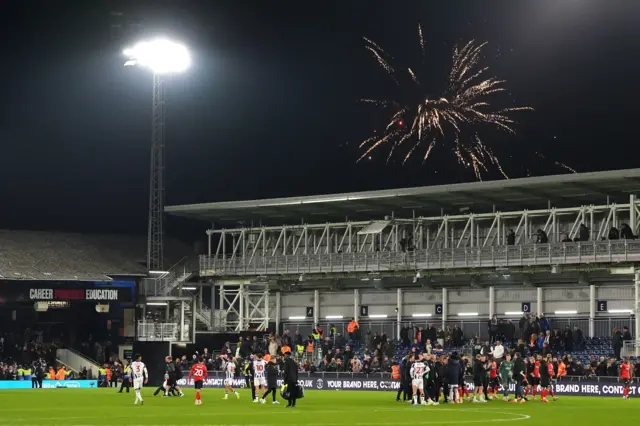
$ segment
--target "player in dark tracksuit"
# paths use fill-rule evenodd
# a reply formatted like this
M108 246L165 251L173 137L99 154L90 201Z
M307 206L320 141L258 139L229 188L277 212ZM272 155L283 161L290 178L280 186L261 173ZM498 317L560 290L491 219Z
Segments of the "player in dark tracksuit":
M412 382L411 375L410 371L415 359L411 354L407 360L405 369L402 375L402 379L405 385L404 389L404 393L403 400L411 402L413 397L412 392Z
M460 402L462 398L458 388L460 382L464 382L464 367L456 352L454 352L449 359L446 370L447 392L445 392L445 399L453 403Z
M400 396L403 395L403 401L407 401L407 386L411 386L407 384L408 374L408 370L407 366L409 362L409 356L405 356L401 361L400 366L400 386L397 394L396 401L400 402ZM409 400L412 398L408 398Z
M252 400L255 400L256 397L253 376L254 378L253 363L253 356L251 356L250 359L245 360L243 371L245 378L246 386L251 388L252 393Z
M272 392L273 404L280 404L276 399L277 387L277 382L279 373L279 369L276 363L276 359L274 356L267 365L266 369L267 387L267 391L262 397L262 399L266 399L266 397Z

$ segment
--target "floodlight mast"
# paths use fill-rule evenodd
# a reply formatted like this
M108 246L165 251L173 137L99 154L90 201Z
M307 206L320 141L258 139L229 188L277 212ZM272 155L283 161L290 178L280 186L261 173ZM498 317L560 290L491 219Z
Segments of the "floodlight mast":
M164 257L163 248L164 174L165 120L165 107L164 84L162 75L170 73L178 73L187 69L190 63L188 51L184 46L162 39L158 39L153 41L140 43L123 52L129 59L125 62L125 66L138 66L150 69L153 73L152 118L150 181L148 225L147 266L149 270L163 270L163 261Z

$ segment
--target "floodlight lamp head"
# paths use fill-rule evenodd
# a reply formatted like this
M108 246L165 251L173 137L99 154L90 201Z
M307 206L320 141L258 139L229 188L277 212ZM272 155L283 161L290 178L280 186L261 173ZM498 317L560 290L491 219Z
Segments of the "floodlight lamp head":
M190 56L188 50L184 45L170 41L166 39L156 39L148 42L141 42L130 48L125 49L123 53L128 59L124 66L130 66L135 65L150 69L154 74L164 74L179 73L184 71L190 66L191 62Z

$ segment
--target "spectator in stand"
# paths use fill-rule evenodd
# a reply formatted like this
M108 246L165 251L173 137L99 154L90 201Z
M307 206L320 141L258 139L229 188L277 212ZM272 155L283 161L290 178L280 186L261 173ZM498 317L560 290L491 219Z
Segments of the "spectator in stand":
M379 358L376 357L375 356L371 362L370 367L371 372L379 372L381 366Z
M274 337L270 337L268 348L269 355L272 357L276 357L278 353L278 345Z
M253 336L251 344L251 352L255 354L255 353L259 353L263 352L261 342L258 341L257 336Z
M569 326L567 325L563 333L564 347L566 352L572 352L574 347L573 336L573 334Z
M519 322L520 336L521 339L525 339L525 336L529 336L526 333L526 329L528 321L528 318L526 313L520 318Z
M439 329L437 333L437 338L436 340L438 344L440 347L444 347L446 336L445 332L443 329Z
M351 365L351 371L354 373L360 373L362 369L362 364L358 358L356 357L358 356L353 356L351 359L350 363Z
M607 363L607 376L610 377L618 377L618 366L615 359L611 358L610 358Z
M359 323L354 319L356 318L352 318L347 327L348 335L349 335L349 339L353 341L359 341L359 335L358 335L360 328Z
M496 338L498 331L498 320L497 315L494 314L490 320L489 319L488 326L490 342L493 343L496 339Z
M620 237L623 239L629 239L633 240L637 237L634 235L632 230L629 225L625 223L626 224L622 224L620 232Z
M294 345L297 346L303 346L303 338L299 330L296 330L294 340Z
M524 339L518 339L517 345L514 352L516 352L520 354L520 358L523 359L525 358L526 348L525 344L523 340Z
M391 362L387 356L385 356L387 355L383 356L382 362L380 368L382 372L389 373L391 372Z
M626 341L632 341L633 339L628 327L624 325L623 330L623 334L622 339L623 343Z
M532 355L536 353L538 348L537 343L537 336L534 332L530 337L528 346L529 354Z
M348 345L347 345L343 354L345 360L351 360L354 356L350 346Z
M400 333L400 338L402 342L402 346L407 347L411 346L410 345L409 332L409 328L407 327L402 327Z
M595 372L596 376L603 377L607 376L607 362L604 356L601 356L597 362L596 361ZM592 363L592 369L593 367L593 361Z
M493 349L493 357L495 361L498 365L503 361L503 358L505 354L505 350L500 340L496 340L495 346Z
M623 336L619 329L615 328L614 331L612 341L612 346L616 360L621 360L621 352L623 345Z
M540 329L545 332L550 331L551 329L550 323L548 319L543 315L542 313L539 319Z
M429 339L427 339L425 346L425 353L429 354L429 356L432 352L432 349L431 340Z
M640 359L639 357L636 361L636 363L634 369L634 377L640 377Z
M590 235L590 230L585 224L581 224L580 226L579 233L579 240L580 242L584 242L589 241Z
M414 339L413 342L412 346L412 350L416 350L416 351L420 352L421 350L422 349L420 344L417 339Z
M293 343L291 338L290 333L288 329L285 329L282 338L282 345L285 346L285 345L291 347Z
M573 346L575 350L579 350L583 349L583 343L584 343L582 331L579 329L577 325L574 325L573 336L573 340L574 346Z

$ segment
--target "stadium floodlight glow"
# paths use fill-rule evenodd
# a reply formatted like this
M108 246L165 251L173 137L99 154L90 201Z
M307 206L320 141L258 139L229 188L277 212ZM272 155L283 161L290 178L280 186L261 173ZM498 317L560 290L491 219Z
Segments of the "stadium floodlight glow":
M184 72L190 66L191 60L188 49L184 45L161 38L155 40L138 43L132 47L125 49L122 53L129 59L125 62L125 66L138 66L149 69L155 74L167 74Z
M342 319L345 318L341 315L328 315L324 318L329 319Z
M165 302L147 302L146 305L149 306L167 306L167 303Z
M386 318L389 316L386 314L372 314L374 315L370 315L367 317L372 318Z
M630 314L634 311L631 309L612 309L607 311L607 312L613 314Z
M555 311L554 314L559 315L571 315L579 313L575 310L561 310L559 311Z
M168 274L168 271L161 271L155 270L151 270L150 269L149 274L156 274L160 275L164 274Z
M290 320L303 320L307 318L304 316L291 316L287 318Z
M477 316L479 315L478 313L462 312L457 314L458 316L465 317Z
M182 290L193 291L197 290L197 287L189 286L185 286L187 287L182 287Z
M523 315L523 312L521 311L514 311L510 312L505 312L505 315L508 316L518 316Z
M420 318L423 317L430 317L433 315L430 313L416 313L412 314L412 317Z

